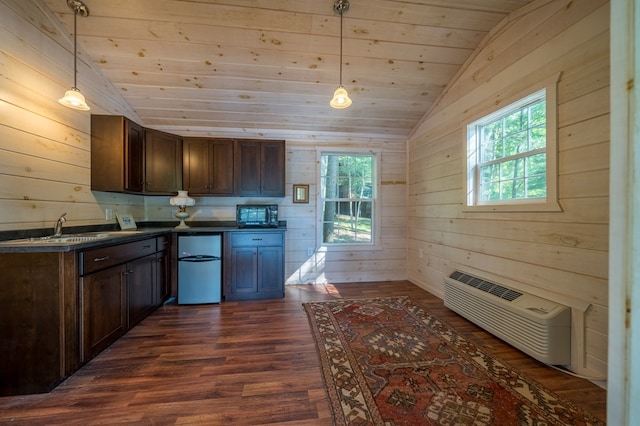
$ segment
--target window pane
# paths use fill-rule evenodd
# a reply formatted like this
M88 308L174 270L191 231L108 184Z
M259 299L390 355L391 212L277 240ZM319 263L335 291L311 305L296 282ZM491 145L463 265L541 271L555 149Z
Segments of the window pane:
M491 123L484 125L482 129L482 137L483 141L489 141L502 139L502 118Z
M528 198L542 198L546 197L546 176L537 176L527 180L527 194Z
M503 139L483 141L481 148L481 162L486 162L501 158L504 156L503 151Z
M527 158L527 175L531 177L537 175L546 175L546 153L542 153L528 157Z
M321 194L323 243L373 243L372 227L373 219L373 200L375 196L374 179L374 156L369 154L364 155L350 154L321 154Z
M359 201L357 202L324 202L323 242L328 243L372 243L372 202L368 201Z
M478 173L474 191L478 193L477 201L511 200L542 197L546 190L546 144L547 140L546 127L546 103L543 92L540 98L531 100L527 99L508 110L498 118L493 117L486 123L478 122L473 125L477 128L475 133L482 136L477 147L480 151L478 157L468 156L477 160ZM474 149L473 143L469 148Z
M505 156L512 156L527 151L527 132L519 132L510 136L505 139Z
M481 187L481 199L487 201L494 201L500 199L500 181L493 182L483 183Z
M546 147L546 127L545 126L541 127L537 127L530 129L529 138L530 139L529 144L529 149L532 150L538 149L542 149Z
M512 180L503 181L501 187L501 200L510 200L515 199L524 198L525 192L524 179L514 179Z
M527 115L526 111L521 110L513 113L505 117L505 122L504 126L505 130L505 135L509 135L520 132L522 129L526 129L528 127L527 123L528 123Z
M532 127L536 126L540 126L546 123L546 101L543 99L529 108L530 112L530 126Z
M521 158L512 160L501 163L500 171L502 180L515 178L524 176L524 160Z
M482 183L486 183L499 180L499 164L493 164L488 166L482 166L480 169L480 178Z

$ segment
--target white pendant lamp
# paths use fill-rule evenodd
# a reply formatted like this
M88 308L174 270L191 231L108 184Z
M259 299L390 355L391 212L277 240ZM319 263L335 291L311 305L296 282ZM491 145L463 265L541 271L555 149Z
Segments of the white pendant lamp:
M88 106L84 97L77 87L77 18L78 14L85 17L89 15L89 11L85 4L80 0L67 0L68 7L73 10L74 14L74 84L72 88L66 91L64 97L58 100L59 103L67 107L79 110L86 111L90 110L90 107Z
M349 107L352 103L352 101L349 97L348 93L342 84L342 80L343 44L343 14L347 12L349 8L349 0L337 0L334 5L334 11L340 15L340 82L339 86L334 93L332 100L330 102L330 106L336 109L341 109Z

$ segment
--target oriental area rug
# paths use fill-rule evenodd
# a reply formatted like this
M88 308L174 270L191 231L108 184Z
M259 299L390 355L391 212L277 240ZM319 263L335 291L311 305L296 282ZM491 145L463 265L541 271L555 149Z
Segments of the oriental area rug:
M406 297L391 297L356 300L343 300L304 303L318 351L324 380L335 425L495 425L604 425L603 421L591 416L569 402L561 399L496 358L486 353L461 336L452 328Z

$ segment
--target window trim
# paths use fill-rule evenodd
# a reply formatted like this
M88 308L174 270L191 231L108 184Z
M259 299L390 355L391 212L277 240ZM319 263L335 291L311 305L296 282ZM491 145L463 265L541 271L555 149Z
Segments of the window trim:
M317 172L316 182L318 190L316 193L316 235L317 247L321 248L321 251L361 251L382 250L380 234L381 228L381 193L380 195L381 175L380 171L381 165L381 151L376 149L338 148L332 148L328 149L316 148ZM320 168L322 155L332 155L330 154L345 155L370 155L374 157L373 175L373 181L375 185L372 189L372 198L374 221L372 229L372 242L366 243L323 243L323 198L321 192L321 177Z
M505 100L507 106L485 113L479 114L467 121L464 144L464 179L465 177L463 211L468 212L555 212L563 211L558 201L558 147L557 143L558 131L557 108L558 110L557 87L561 74L559 73L530 87ZM547 192L545 198L518 199L477 202L476 184L478 180L477 153L477 144L475 130L479 122L486 122L503 115L506 111L526 105L534 96L545 90L546 106L546 156L547 160L546 173Z

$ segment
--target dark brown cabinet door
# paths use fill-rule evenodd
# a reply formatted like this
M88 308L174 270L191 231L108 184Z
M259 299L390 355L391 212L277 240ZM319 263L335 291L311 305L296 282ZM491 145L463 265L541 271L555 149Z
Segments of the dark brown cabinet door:
M98 191L121 192L127 191L132 192L141 192L144 173L143 163L144 131L142 127L122 116L100 115L91 115L91 189Z
M167 250L163 250L156 254L156 275L155 280L156 290L155 295L157 307L158 306L162 305L169 296L170 290L169 286L170 280L170 271L169 254Z
M123 264L81 277L82 322L81 323L83 342L81 361L86 362L107 347L125 333L127 329L127 318L126 269Z
M209 162L210 168L210 182L209 193L215 195L233 195L234 187L234 144L232 139L220 139L218 140L210 140L209 147L210 158Z
M257 264L258 266L257 247L239 247L232 249L231 264L231 295L241 297L244 295L251 295L256 293L258 289Z
M283 246L275 246L273 247L258 247L258 292L265 296L276 297L283 297L284 293L283 282L284 278L283 263Z
M182 188L182 138L172 134L146 128L145 133L144 149L145 155L145 176L144 193L169 194L173 194Z
M209 168L209 147L208 140L204 139L191 139L185 138L183 150L183 184L184 188L189 194L196 195L203 195L208 193L210 175Z
M242 196L261 195L261 183L260 179L261 173L261 169L260 165L261 159L260 147L262 142L255 140L238 140L236 143L236 149L235 184L236 194Z
M126 148L125 165L125 191L139 193L143 192L144 186L144 128L129 120L125 120L125 144Z
M233 195L234 146L232 139L219 139L191 138L184 140L183 161L183 171L184 189L194 195Z
M156 274L156 255L154 254L127 263L128 310L128 328L133 327L152 312L157 307L155 293L156 292L154 278Z
M224 292L226 300L239 300L273 298L279 298L284 297L284 231L266 232L254 231L250 232L229 232L225 239L224 257L226 258L224 275Z
M284 141L270 141L268 142L263 142L261 146L261 195L268 196L280 197L285 195L285 145Z
M182 137L150 129L146 129L122 116L91 115L91 189L99 191L124 192L139 194L173 194L182 188Z
M280 197L285 195L285 141L236 140L236 163L235 182L236 194L242 196L269 196Z

